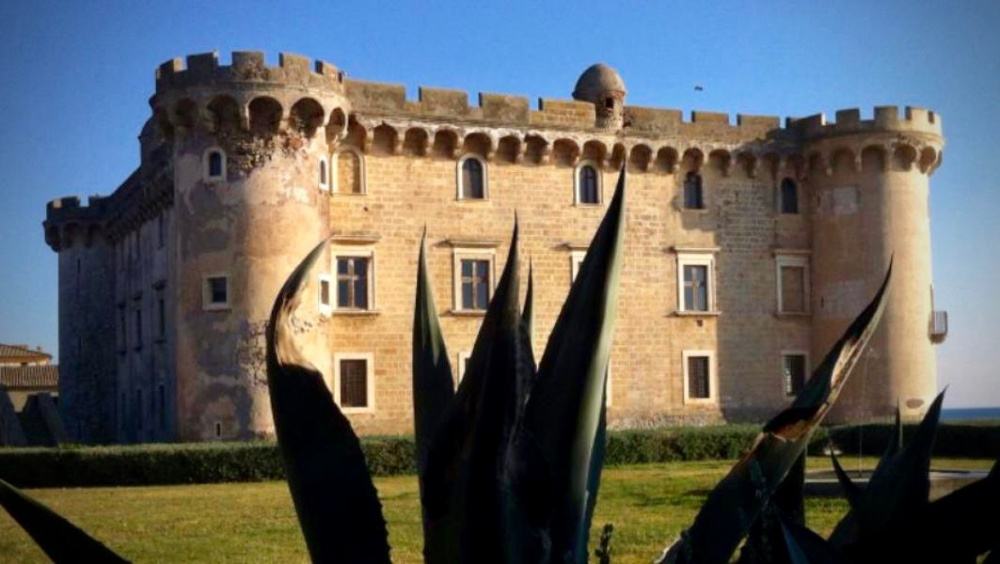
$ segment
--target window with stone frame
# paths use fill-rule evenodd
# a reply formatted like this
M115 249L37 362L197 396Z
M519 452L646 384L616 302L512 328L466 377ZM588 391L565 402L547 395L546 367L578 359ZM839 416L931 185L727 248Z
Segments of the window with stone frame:
M677 250L677 257L678 311L682 313L703 313L708 314L716 312L715 291L715 261L714 250Z
M370 296L371 280L371 256L336 256L337 297L336 302L336 309L341 310L369 310L371 302Z
M784 352L782 355L782 367L783 387L786 396L791 397L797 396L804 386L808 378L808 357L806 353L798 352Z
M335 154L335 163L334 192L341 194L349 194L360 195L366 193L365 165L363 157L359 151L352 147L344 147Z
M482 259L461 259L461 310L486 310L489 304L491 283L491 268L490 261Z
M718 395L716 388L717 380L715 373L715 356L714 351L684 351L682 355L684 384L684 397L685 403L716 403Z
M686 174L683 186L683 207L686 209L704 209L705 205L702 178L697 172L691 171Z
M488 198L486 172L486 165L480 158L474 155L468 155L459 160L458 191L458 198L462 200L483 200Z
M373 363L373 355L369 353L334 353L334 365L335 379L334 383L335 399L337 403L345 413L374 412L375 404L375 389Z
M318 168L318 184L321 190L325 191L329 189L329 180L327 159L323 157L319 159Z
M596 166L589 162L585 162L576 168L575 189L575 203L580 204L589 204L593 205L600 204L601 198L600 174Z
M213 274L204 277L203 288L203 309L208 310L218 310L229 309L230 305L229 278L227 274Z
M777 293L778 306L777 311L781 314L808 314L810 309L810 300L809 259L808 255L776 255L776 275L778 284Z
M226 159L225 154L220 148L210 148L205 152L204 177L206 181L217 181L224 180L226 168Z
M792 178L784 178L781 183L780 188L780 211L784 214L799 214L799 208L798 185Z

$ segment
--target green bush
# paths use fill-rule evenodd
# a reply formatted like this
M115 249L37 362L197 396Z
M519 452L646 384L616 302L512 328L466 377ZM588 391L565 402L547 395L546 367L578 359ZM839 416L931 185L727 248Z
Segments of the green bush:
M276 444L268 442L196 443L95 447L0 449L0 477L19 487L131 486L284 480L283 466ZM605 465L616 465L737 458L749 450L760 429L759 425L726 425L703 427L676 427L637 431L613 431L608 433ZM935 448L936 456L1000 458L1000 425L941 424ZM361 441L372 476L385 476L415 473L414 462L415 444L412 436L366 437ZM818 429L811 442L809 454L822 455L828 435L842 452L856 454L860 443L863 453L877 455L886 447L890 431L888 424ZM915 427L907 425L905 433L912 433Z
M195 443L122 446L9 449L0 449L0 477L19 487L135 486L276 480L284 479L284 469L276 444L268 442L248 442L244 443ZM413 473L413 439L408 437L392 438L373 437L362 442L372 474L380 476Z
M1000 426L994 422L968 423L957 423L941 423L938 428L933 452L934 456L945 457L1000 459ZM855 426L835 427L829 430L830 437L840 451L851 454L862 454L878 456L884 451L894 430L891 424L868 424ZM917 424L904 425L904 442L908 442L915 432Z

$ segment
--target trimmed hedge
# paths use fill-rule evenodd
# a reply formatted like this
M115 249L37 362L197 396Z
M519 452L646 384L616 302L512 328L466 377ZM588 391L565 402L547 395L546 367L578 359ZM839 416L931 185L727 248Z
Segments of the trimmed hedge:
M284 480L282 461L276 446L273 442L245 442L241 443L202 443L156 444L128 446L0 449L0 478L20 487L136 486ZM638 431L609 431L605 461L606 466L664 462L733 459L742 455L750 448L760 429L759 425L728 425L707 427L677 427ZM939 456L1000 458L1000 425L941 424L934 453ZM413 474L415 445L412 436L364 437L362 443L370 470L374 476ZM845 453L857 454L860 439L863 453L877 456L886 446L890 429L888 424L819 429L811 441L810 454L822 454L829 438ZM908 426L905 431L911 434L915 427Z
M935 456L948 457L1000 459L1000 425L994 422L956 422L954 423L941 423L938 428L933 452ZM887 424L867 424L847 427L836 427L829 430L829 434L838 449L846 453L879 456L885 449L894 431L894 426ZM909 442L917 428L916 424L904 425L904 445Z

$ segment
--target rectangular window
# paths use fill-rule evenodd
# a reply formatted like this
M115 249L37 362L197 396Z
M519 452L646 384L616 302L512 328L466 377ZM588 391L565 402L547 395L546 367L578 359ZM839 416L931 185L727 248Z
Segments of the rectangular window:
M705 265L684 265L684 310L689 311L708 311L708 289L707 285L708 277L708 267Z
M682 358L683 363L684 393L685 404L714 403L718 402L718 380L716 376L715 352L710 350L700 351L683 351Z
M809 259L807 255L797 254L799 255L776 255L776 274L778 285L777 292L778 312L784 314L806 314L810 311L809 272Z
M228 276L223 274L209 275L204 278L203 295L203 309L208 310L215 310L228 309L230 305L229 299Z
M360 359L340 360L340 389L341 405L350 408L368 408L367 372L366 361Z
M587 250L572 250L570 254L571 266L571 283L574 282L579 273L581 267L586 255Z
M489 301L490 275L490 264L488 260L465 259L461 261L462 309L467 310L483 310L487 309Z
M375 407L375 387L373 365L373 355L369 353L334 353L334 388L335 400L345 413L356 413L373 412Z
M319 285L319 294L318 299L320 312L329 313L332 308L332 291L331 287L332 283L329 275L320 275L318 279Z
M370 257L337 257L337 309L369 310Z
M689 397L693 399L710 399L709 360L708 356L692 356L688 358L688 383Z
M782 356L783 370L783 379L784 391L786 396L797 396L804 386L807 380L807 355L800 353L784 353Z
M677 270L678 282L678 311L711 314L716 313L715 290L715 264L714 253L716 249L691 249L683 250L675 249L678 257Z

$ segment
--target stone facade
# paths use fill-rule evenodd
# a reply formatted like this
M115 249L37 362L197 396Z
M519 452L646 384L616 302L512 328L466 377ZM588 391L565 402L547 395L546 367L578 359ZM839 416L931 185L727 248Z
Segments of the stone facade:
M941 162L941 118L927 109L879 107L867 121L855 110L786 121L771 117L694 112L627 106L625 84L613 69L597 64L582 75L571 100L540 99L536 110L522 97L484 93L470 106L466 92L421 87L419 100L407 100L403 86L349 80L329 63L283 54L277 67L267 67L261 53L240 52L224 67L212 53L160 65L137 171L109 197L63 198L48 204L45 239L60 256L61 410L76 438L89 442L231 439L273 434L264 368L263 331L274 297L289 272L318 241L332 236L331 250L315 273L313 297L297 314L305 349L360 433L411 433L410 337L419 238L426 225L430 242L429 264L452 365L462 367L483 316L474 306L473 260L487 260L489 289L504 265L515 211L520 217L524 256L531 258L536 280L536 350L540 352L571 284L575 266L602 217L622 165L628 172L626 256L610 371L609 420L615 427L760 419L790 402L788 377L814 366L875 291L891 257L896 273L884 322L833 418L883 417L900 401L907 417L919 417L937 391L933 341L943 338L932 304L928 202L929 176Z

